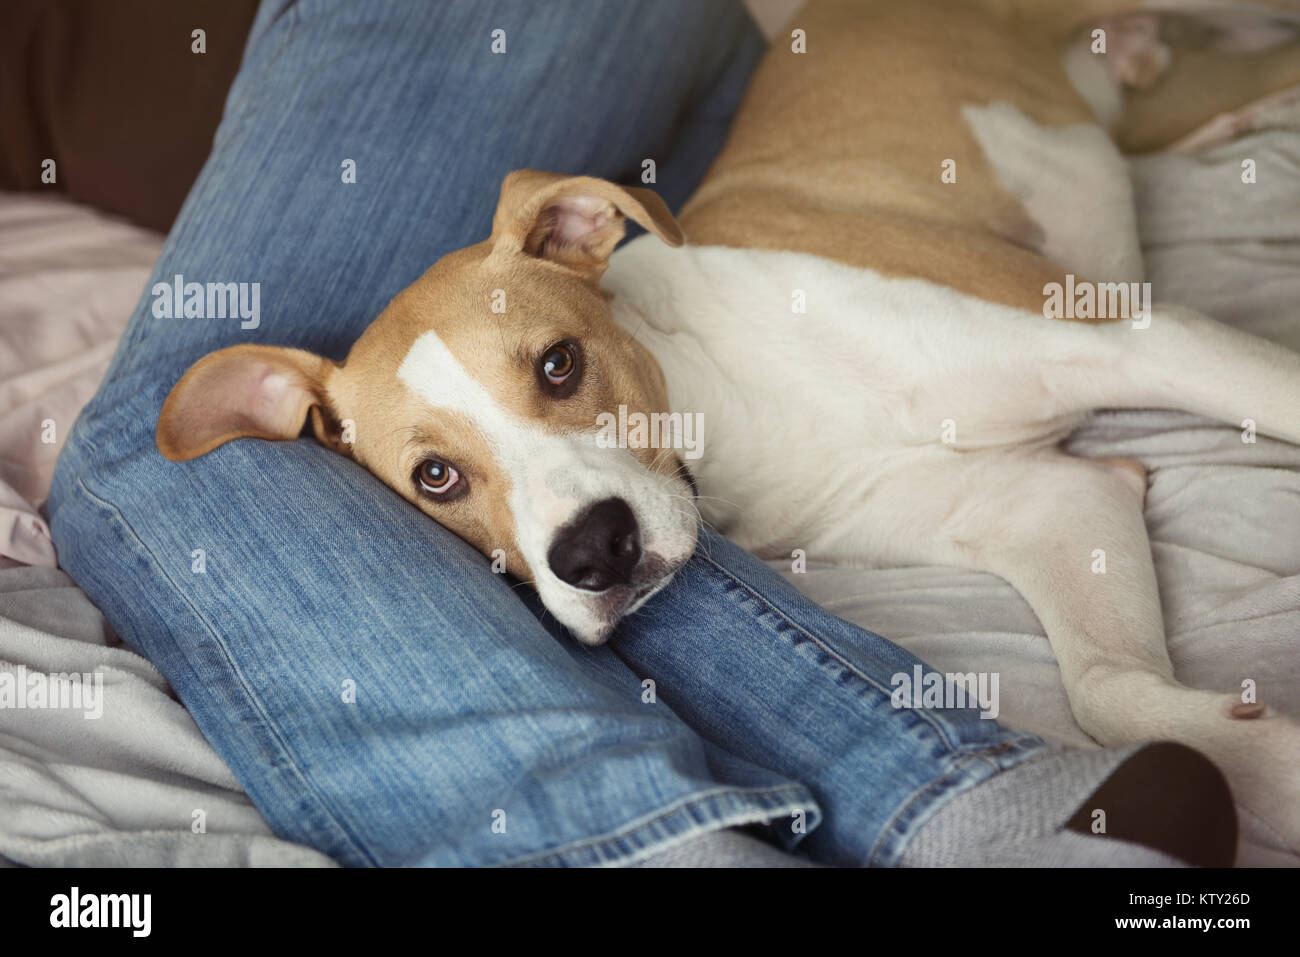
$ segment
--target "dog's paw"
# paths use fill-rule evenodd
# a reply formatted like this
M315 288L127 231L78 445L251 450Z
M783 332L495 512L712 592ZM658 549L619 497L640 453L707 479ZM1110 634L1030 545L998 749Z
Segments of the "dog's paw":
M1300 855L1300 725L1266 704L1242 701L1240 696L1187 688L1150 673L1098 670L1071 696L1077 720L1095 739L1109 746L1141 741L1170 740L1190 746L1208 757L1224 774L1240 811L1258 825L1251 830L1269 832L1272 846Z
M1111 75L1124 85L1139 89L1147 89L1167 70L1171 62L1171 49L1161 41L1161 22L1156 15L1135 15L1098 22L1095 27L1107 31L1106 66Z
M1186 742L1207 755L1224 773L1240 810L1251 817L1274 837L1276 846L1300 855L1300 724L1261 704L1241 702L1237 696L1226 696L1220 701L1217 719L1198 740Z

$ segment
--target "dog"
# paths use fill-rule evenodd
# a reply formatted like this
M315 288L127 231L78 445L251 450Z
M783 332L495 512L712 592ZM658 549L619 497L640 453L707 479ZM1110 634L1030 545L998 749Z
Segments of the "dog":
M1300 444L1300 356L1181 307L1135 304L1062 322L1044 318L1046 290L1094 281L1114 292L1144 279L1127 167L1107 130L1123 122L1122 82L1151 85L1169 63L1152 31L1122 31L1116 18L1139 8L1134 0L1087 0L1066 4L1017 0L815 0L794 21L806 52L778 40L758 68L725 148L677 221L651 189L524 169L505 177L488 239L443 257L375 319L340 363L301 350L246 344L198 360L169 392L157 425L157 448L182 462L239 437L290 440L309 426L318 441L367 468L416 507L535 585L545 607L581 641L595 644L663 587L695 550L699 516L760 557L789 557L792 546L829 561L963 566L999 574L1024 595L1048 632L1077 723L1103 745L1164 738L1202 750L1226 773L1239 804L1300 850L1300 726L1260 705L1178 684L1169 659L1143 507L1147 475L1136 461L1072 458L1058 445L1098 407L1167 407L1199 413ZM671 443L613 442L597 424L624 409L672 424L699 413L708 426L707 452L688 462ZM1195 105L1177 96L1161 112L1196 126ZM1094 46L1109 24L1123 51L1110 60ZM617 251L628 218L647 231ZM1090 574L1090 555L1105 550L1110 573Z

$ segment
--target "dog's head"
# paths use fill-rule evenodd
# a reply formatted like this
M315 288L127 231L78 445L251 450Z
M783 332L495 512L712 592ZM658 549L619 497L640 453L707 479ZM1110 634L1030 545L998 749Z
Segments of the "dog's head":
M612 448L599 440L601 417L622 407L648 415L669 410L662 373L649 353L615 323L598 283L629 217L670 245L682 243L681 230L656 194L587 177L564 177L525 169L505 179L489 239L445 256L389 304L339 363L296 349L241 344L210 354L192 366L170 392L158 421L157 446L169 460L187 461L235 438L293 439L309 424L319 442L367 468L415 506L536 587L546 607L583 642L600 643L620 619L664 586L694 550L697 517L684 464L669 448Z

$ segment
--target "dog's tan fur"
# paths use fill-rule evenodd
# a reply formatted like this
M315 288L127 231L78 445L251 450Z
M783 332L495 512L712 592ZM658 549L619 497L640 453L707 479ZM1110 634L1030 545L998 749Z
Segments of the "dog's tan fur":
M1134 0L1091 0L1051 3L1034 0L875 0L866 11L862 0L818 0L803 7L788 26L806 31L809 53L792 53L788 29L778 35L754 76L725 148L680 217L692 244L802 251L890 275L922 278L994 302L1039 312L1045 283L1062 281L1067 269L1038 252L1042 229L1000 183L960 112L965 103L1009 102L1047 128L1094 122L1093 113L1061 68L1061 45L1080 27L1139 8ZM1169 141L1220 110L1283 85L1300 71L1293 49L1270 54L1264 68L1257 58L1225 57L1198 50L1189 64L1178 61L1159 87L1138 96L1141 115L1161 114L1160 132ZM1231 83L1237 103L1204 94L1206 68ZM1139 136L1125 119L1127 137L1146 150L1163 144L1151 135ZM949 158L956 163L958 186L941 182L940 167Z

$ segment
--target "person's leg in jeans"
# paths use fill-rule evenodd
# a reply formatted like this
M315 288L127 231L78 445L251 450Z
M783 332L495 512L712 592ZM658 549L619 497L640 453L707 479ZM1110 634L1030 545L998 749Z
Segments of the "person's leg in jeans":
M143 297L100 392L82 415L60 461L49 509L61 561L124 638L156 663L278 835L313 846L346 864L618 863L639 860L701 833L766 821L773 838L832 863L897 864L924 825L981 783L1042 753L1042 743L964 711L898 710L890 703L889 676L916 663L908 654L819 610L735 547L710 535L677 582L623 626L612 647L586 649L548 628L481 556L387 490L367 472L312 442L236 441L183 466L161 459L152 438L162 399L187 367L206 352L240 342L301 346L339 358L386 302L441 255L485 236L503 174L524 165L629 180L655 158L658 189L674 208L688 196L718 147L762 45L738 4L681 2L509 4L327 3L270 3L260 12L211 157L170 235L153 281L260 283L260 320L155 317L153 295Z

